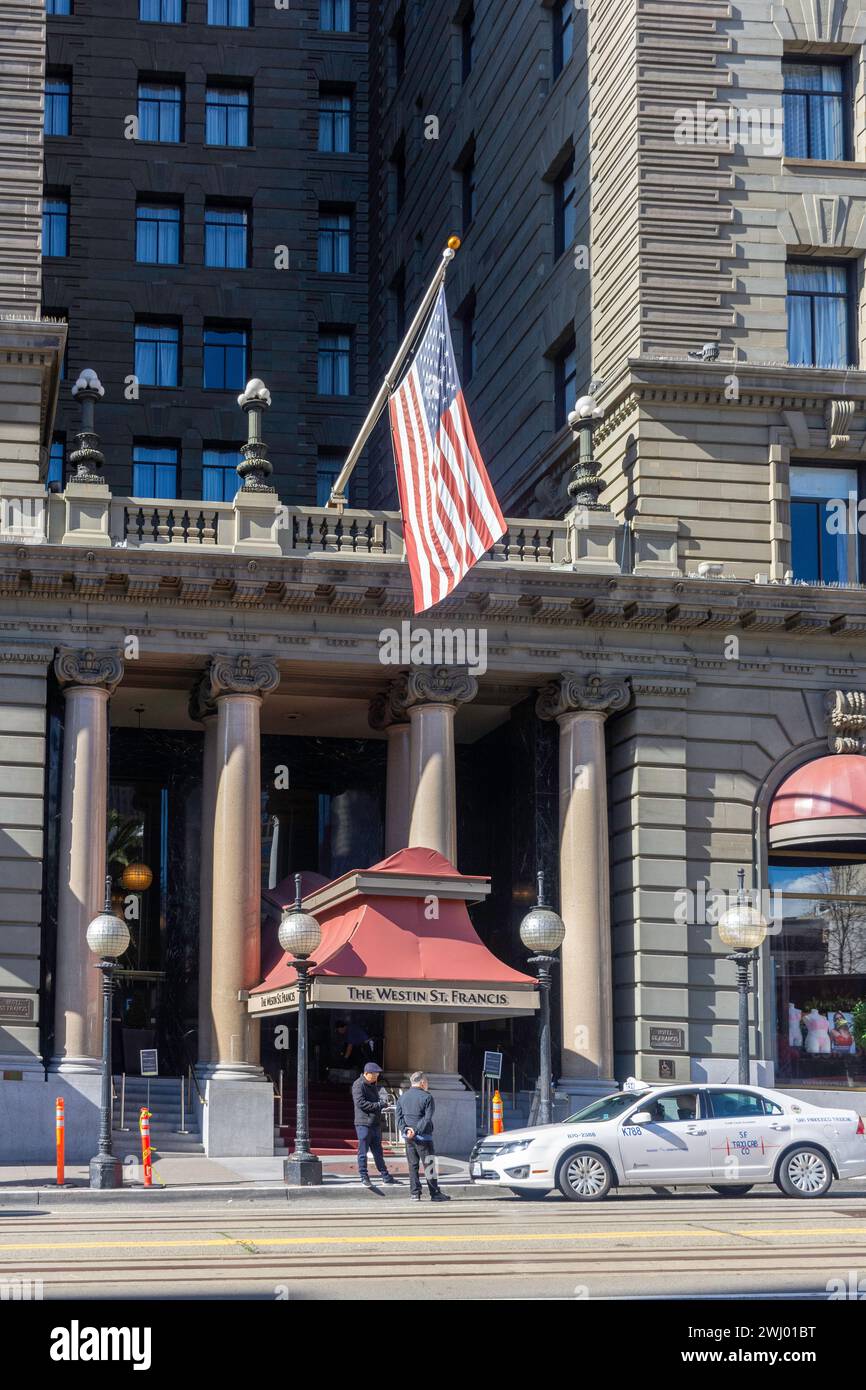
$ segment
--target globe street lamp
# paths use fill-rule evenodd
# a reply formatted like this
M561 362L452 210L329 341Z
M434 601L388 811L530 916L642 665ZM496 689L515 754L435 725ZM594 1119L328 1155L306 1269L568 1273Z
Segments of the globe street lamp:
M537 904L526 914L520 925L520 936L525 947L532 952L529 963L537 966L540 1000L540 1032L539 1045L540 1059L539 1082L539 1124L551 1123L551 1061L550 1004L551 966L556 963L555 954L564 941L565 927L562 917L544 902L544 874L540 871L537 876L538 887Z
M738 889L735 901L722 915L718 924L719 934L724 944L732 949L728 958L737 966L738 1010L738 1079L740 1084L748 1084L750 1080L750 1065L748 998L750 983L750 966L758 957L758 953L767 935L768 927L766 920L757 908L752 907L744 890L744 869L738 870Z
M308 1186L322 1184L322 1166L319 1158L310 1152L307 1095L307 1011L308 971L316 963L310 958L321 942L321 929L316 917L301 910L301 874L295 874L296 897L294 905L283 913L278 934L280 945L290 958L297 975L298 1005L297 1083L294 1150L284 1162L284 1179L289 1185Z
M89 923L86 933L88 947L97 959L97 967L102 973L103 1032L99 1153L90 1161L90 1187L94 1189L122 1188L122 1164L113 1154L112 1146L111 1047L111 1023L113 992L118 959L129 948L130 934L126 922L111 912L111 878L107 875L105 883L105 905L103 911Z

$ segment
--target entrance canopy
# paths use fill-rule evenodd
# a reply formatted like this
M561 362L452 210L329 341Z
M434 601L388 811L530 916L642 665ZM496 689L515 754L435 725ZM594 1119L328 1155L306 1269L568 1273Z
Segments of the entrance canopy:
M776 792L770 807L768 821L770 847L795 847L799 842L866 841L866 755L849 753L824 756L802 765L786 778Z
M474 930L465 904L482 900L490 893L489 878L461 875L443 855L423 847L402 850L367 870L353 871L309 892L303 900L304 910L315 914L322 928L322 940L309 973L309 1007L385 1011L422 1011L452 1022L527 1015L539 1008L536 980L502 963L487 949ZM249 997L248 1008L253 1015L293 1013L297 1008L297 975L284 952L274 967ZM294 896L287 882L269 893L271 900L285 896L284 906L291 905Z

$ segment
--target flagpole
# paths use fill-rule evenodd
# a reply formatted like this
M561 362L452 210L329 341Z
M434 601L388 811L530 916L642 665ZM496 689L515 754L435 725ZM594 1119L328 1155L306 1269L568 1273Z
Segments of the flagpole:
M345 488L369 437L397 384L401 368L409 355L444 280L449 266L461 244L459 237L451 236L443 251L441 262L427 291L424 296L358 435L334 484L327 505L336 508L341 512L348 504Z

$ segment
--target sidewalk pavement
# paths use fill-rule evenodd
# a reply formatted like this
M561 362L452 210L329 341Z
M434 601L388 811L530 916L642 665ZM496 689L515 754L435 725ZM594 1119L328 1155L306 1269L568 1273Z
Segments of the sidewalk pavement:
M323 1186L310 1188L287 1187L283 1179L283 1157L210 1159L200 1154L165 1154L154 1158L152 1188L143 1188L140 1163L125 1165L125 1181L122 1190L91 1191L87 1165L66 1166L64 1187L56 1186L56 1169L51 1165L0 1165L0 1209L20 1205L22 1201L48 1207L61 1203L98 1201L139 1203L155 1200L190 1201L278 1201L347 1199L371 1201L377 1197L408 1198L408 1170L405 1158L386 1156L389 1171L399 1180L397 1186L381 1185L371 1164L370 1172L374 1193L361 1185L354 1154L323 1157ZM499 1196L499 1190L479 1189L469 1181L467 1163L457 1159L438 1158L441 1186L455 1199Z

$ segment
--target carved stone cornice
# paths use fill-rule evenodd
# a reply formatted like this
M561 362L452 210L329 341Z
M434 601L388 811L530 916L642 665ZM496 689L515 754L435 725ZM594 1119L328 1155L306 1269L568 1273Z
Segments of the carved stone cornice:
M542 719L555 719L572 712L595 712L607 716L625 708L631 699L627 683L607 679L598 674L582 677L565 674L541 689L536 704L536 714Z
M275 690L280 683L280 673L274 660L266 656L239 653L213 656L207 671L206 698L215 700L223 696L240 695L255 695L263 697Z
M837 754L852 753L861 754L866 752L866 692L834 690L825 695L824 707L828 731L828 744L831 752Z
M384 732L393 727L409 723L408 715L403 707L397 703L397 682L394 682L384 691L378 693L370 702L368 712L368 721L371 728L380 732Z
M60 648L54 662L56 676L62 688L79 687L103 687L110 695L124 676L124 661L119 651L100 652L90 649Z
M217 714L217 707L210 693L210 672L207 667L198 678L190 694L188 705L189 718L194 722L201 723L206 719Z
M478 681L465 670L441 666L429 668L417 668L399 677L393 686L392 704L395 712L409 711L413 707L428 704L441 704L458 705L473 700L478 692Z

